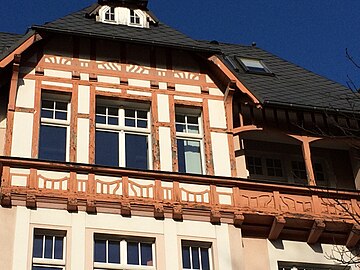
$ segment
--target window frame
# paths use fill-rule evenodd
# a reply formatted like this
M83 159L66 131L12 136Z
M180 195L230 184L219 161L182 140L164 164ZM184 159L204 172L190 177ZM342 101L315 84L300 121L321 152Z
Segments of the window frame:
M118 17L117 19L118 15L117 17L116 7L109 6L107 7L103 10L103 21L107 23L117 24L118 22ZM107 17L106 19L108 11L109 13L110 19L112 15L114 18L113 20L109 19L108 20ZM113 9L113 13L111 12Z
M191 249L195 248L199 250L199 254L200 270L204 270L201 261L201 250L199 249L207 249L208 253L208 257L209 261L208 262L209 266L209 270L213 270L214 268L214 264L213 259L214 261L213 250L213 244L212 242L198 241L182 239L180 244L181 260L181 269L186 270L192 270L196 268L193 268L192 254ZM184 268L184 261L183 248L185 247L189 247L190 253L190 268Z
M247 171L248 170L249 174L249 178L256 180L267 180L273 182L276 180L275 182L286 183L288 179L288 173L286 169L286 163L280 155L267 155L261 152L255 151L250 151L245 154L246 166ZM281 164L281 166L282 176L270 176L268 173L267 159L276 160L280 160ZM249 166L248 164L248 160L249 158L260 159L261 161L262 174L250 174Z
M133 26L142 27L143 25L143 20L142 16L137 13L136 10L132 9L129 9L129 25ZM139 19L139 23L136 23L136 19L138 18ZM132 19L135 19L135 22L132 22Z
M151 237L145 237L129 236L109 234L98 233L94 233L93 238L93 257L92 261L93 269L96 270L121 269L121 270L125 269L148 270L156 270L156 239ZM115 263L111 263L95 262L95 240L99 240L108 241L120 241L120 264ZM128 264L127 259L127 244L130 242L136 242L140 244L143 243L147 244L151 244L152 258L153 265L151 266L131 264ZM139 259L140 264L141 262L141 251L140 248L138 253ZM108 247L105 249L108 250ZM108 258L105 259L108 260Z
M70 136L71 114L71 97L64 95L60 95L46 94L46 93L42 95L40 107L40 118L39 135L38 154L38 158L40 158L40 151L41 143L40 139L41 129L42 126L46 126L64 128L66 129L65 153L65 160L62 162L69 162L70 158ZM56 102L65 103L67 103L67 118L66 120L54 119L43 117L42 116L43 104L42 106L43 101L47 101L54 102L54 106L56 106ZM56 110L56 109L52 110L55 114Z
M97 131L109 132L118 134L118 138L119 142L118 148L119 154L118 159L119 161L117 167L131 168L133 167L127 167L126 162L126 134L145 136L147 139L147 161L148 165L146 170L152 170L153 166L152 145L151 110L151 106L145 103L143 104L126 103L128 102L119 103L113 102L106 100L101 99L96 101L96 107L103 107L116 109L118 112L118 125L113 125L98 123L96 121L96 116L98 115L95 110L95 135ZM147 128L136 127L132 127L126 126L125 121L126 120L125 113L126 109L130 110L141 111L146 111L147 115ZM95 164L96 162L96 150L95 152ZM95 150L96 148L96 140L95 142Z
M67 245L67 231L65 230L46 229L38 228L34 228L33 231L32 243L31 266L31 270L35 267L54 268L59 268L65 270L66 268ZM40 258L34 257L34 244L35 236L36 236L39 235L45 238L46 236L50 236L54 238L57 237L62 237L63 241L62 246L63 250L62 255L62 259L44 258L45 257ZM45 242L44 239L42 244L43 246L43 257L44 255L45 250L44 248ZM53 241L52 249L52 253L54 253L54 243Z
M177 152L177 159L179 154L178 144L178 140L193 141L199 142L200 146L200 157L201 173L193 173L196 174L205 175L206 173L205 157L204 140L204 134L202 118L203 119L202 113L199 109L191 108L175 107L175 128L176 136L175 136ZM198 123L199 133L182 132L178 132L176 127L178 123L176 120L177 115L185 116L185 125L186 130L188 129L187 120L188 117L195 117L198 119ZM184 171L180 173L192 173ZM179 165L178 166L178 172L180 172Z

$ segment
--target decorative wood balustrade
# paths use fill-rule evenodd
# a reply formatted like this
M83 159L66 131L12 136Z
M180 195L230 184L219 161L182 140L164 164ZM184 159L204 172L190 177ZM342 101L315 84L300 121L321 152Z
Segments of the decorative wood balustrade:
M303 187L253 181L242 179L150 171L143 171L120 168L113 168L90 165L49 162L30 159L0 157L1 171L1 207L11 207L24 204L29 208L62 208L72 212L86 211L90 214L101 212L117 213L127 216L150 213L157 219L170 218L180 221L184 219L206 220L216 224L222 222L241 227L244 235L254 235L274 240L278 238L303 240L309 243L324 242L335 242L339 244L346 244L350 247L356 245L359 239L360 193L356 191L327 190L314 187Z

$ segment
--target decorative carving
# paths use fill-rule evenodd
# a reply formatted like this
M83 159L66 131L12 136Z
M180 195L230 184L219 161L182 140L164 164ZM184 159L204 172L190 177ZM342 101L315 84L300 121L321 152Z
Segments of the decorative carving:
M121 64L113 62L102 62L104 63L99 63L98 65L98 69L104 70L121 71Z
M161 204L155 204L154 207L154 217L157 219L164 219L164 206Z
M121 215L125 217L131 217L131 204L128 202L125 201L121 203Z
M188 72L184 72L178 71L180 72L174 72L174 78L185 79L189 80L193 80L198 81L200 78L199 74L192 73Z
M281 207L282 211L293 212L313 212L312 201L311 203L311 198L302 198L302 200L298 199L288 196L283 196L282 194L281 199Z
M340 216L350 216L350 213L353 213L353 209L351 205L351 201L339 200L332 199L328 198L320 198L321 203L322 207L322 213Z
M220 209L212 209L210 213L210 222L214 224L220 224L221 222L221 214L219 210Z
M55 191L63 191L67 190L68 186L69 177L64 177L60 179L52 179L45 177L41 175L38 175L38 187L41 189L45 189Z
M134 64L130 64L126 66L126 72L133 73L141 74L145 75L149 75L150 73L151 68L141 66Z
M69 59L64 57L56 56L47 56L44 61L46 62L44 63L48 63L60 65L65 65L70 66L72 65L72 61Z
M192 202L199 203L204 203L209 204L210 192L210 190L206 190L201 192L194 192L187 190L183 188L180 188L182 196L182 201Z
M70 212L77 212L78 210L78 202L76 198L68 198L67 206L67 210Z
M96 206L96 202L93 200L87 200L86 207L86 212L89 214L95 214L97 213Z
M104 181L97 179L96 180L96 189L98 194L117 195L122 195L122 190L121 186L122 184L122 180L117 180L109 182Z
M133 181L129 180L129 196L132 197L152 198L153 198L154 190L154 184L145 185L141 185Z
M11 195L10 193L3 193L1 197L1 206L6 208L10 208L12 206Z
M240 198L240 204L242 207L255 208L275 208L274 199L273 195L271 194L261 194L257 196L249 196L242 194Z
M183 210L181 205L174 205L173 208L173 212L172 216L175 221L182 221L183 219Z
M37 205L36 196L32 194L27 194L26 199L26 207L32 209L36 209Z
M243 216L242 212L236 211L234 214L234 226L239 227L241 227L245 219L244 214Z

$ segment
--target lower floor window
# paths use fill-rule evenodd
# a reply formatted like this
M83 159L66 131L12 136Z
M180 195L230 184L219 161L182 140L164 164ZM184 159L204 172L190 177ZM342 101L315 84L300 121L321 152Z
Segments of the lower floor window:
M67 137L67 127L63 126L55 126L42 124L40 128L39 152L39 159L51 160L56 161L66 161Z
M186 173L191 173L202 174L202 170L201 147L201 141L193 140L181 139L177 139L178 162L178 164L179 172Z
M35 230L34 235L33 243L32 270L65 270L65 232L59 231L39 230Z
M140 266L151 269L155 269L154 260L154 242L150 239L143 240L131 239L122 239L121 237L117 236L96 235L94 241L94 269L122 269L127 266Z
M211 269L210 248L210 243L192 242L183 241L182 244L182 261L183 269L192 269L209 270Z

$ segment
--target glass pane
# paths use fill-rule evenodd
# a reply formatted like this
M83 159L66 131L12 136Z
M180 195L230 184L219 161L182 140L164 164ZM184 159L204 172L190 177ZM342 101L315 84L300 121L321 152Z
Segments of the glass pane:
M188 125L188 133L193 133L198 134L199 132L199 126L192 125Z
M109 241L108 244L108 262L111 263L120 264L120 241Z
M138 243L130 242L128 242L127 245L127 263L131 265L139 265L139 248Z
M199 141L195 141L178 139L178 144L177 142L178 148L178 156L179 172L195 173L200 174L202 173L201 157L200 148L200 143Z
M178 171L184 173L186 172L185 152L185 141L181 139L178 139L177 141L177 145L178 163Z
M136 126L135 123L135 119L125 119L125 126L131 127L135 127Z
M108 120L108 124L111 125L118 125L118 118L116 117L109 117Z
M191 248L192 260L192 265L193 265L192 269L200 269L200 265L199 252L199 248L195 248L193 247Z
M137 127L142 128L147 128L147 120L137 120Z
M126 109L125 112L125 117L130 117L135 118L135 110L130 109Z
M53 111L54 107L54 101L43 100L42 103L42 108L52 109Z
M153 266L152 251L152 244L142 243L141 244L141 265L149 266Z
M183 268L187 269L191 269L190 258L190 248L188 247L182 246L182 256Z
M65 127L60 127L41 125L40 129L39 152L39 159L42 159L58 161L66 161L66 134L67 132Z
M53 257L52 253L53 249L53 237L51 236L45 236L45 243L44 258L52 259Z
M63 259L63 237L55 237L55 241L54 256L55 259Z
M55 119L62 120L67 120L67 112L62 112L56 111L55 114Z
M148 147L147 136L141 135L130 134L126 134L125 140L126 162L126 167L130 168L143 169L148 169Z
M96 123L105 124L106 124L106 118L107 117L103 116L96 115Z
M56 110L62 110L67 111L67 107L68 103L64 102L56 102Z
M102 106L97 106L96 109L96 114L101 114L106 115L106 107Z
M36 235L34 236L33 249L33 257L36 258L42 258L43 248L43 236L41 235Z
M183 115L178 115L177 113L176 118L176 122L179 123L185 123L185 116Z
M209 254L209 250L206 248L201 248L201 262L202 270L210 270Z
M117 116L118 116L118 110L119 112L118 108L113 108L109 107L108 110L108 115Z
M53 119L53 111L51 110L46 110L42 109L41 112L41 116L42 118L46 118Z
M95 142L95 163L99 165L115 166L119 166L119 134L117 133L101 131L96 131Z
M95 240L94 247L94 261L96 262L100 262L105 263L106 261L106 241L104 240Z
M185 124L176 124L176 132L186 132L186 128Z
M187 119L188 124L198 124L198 117L194 116L188 116Z
M137 118L146 119L147 119L147 111L137 111Z

